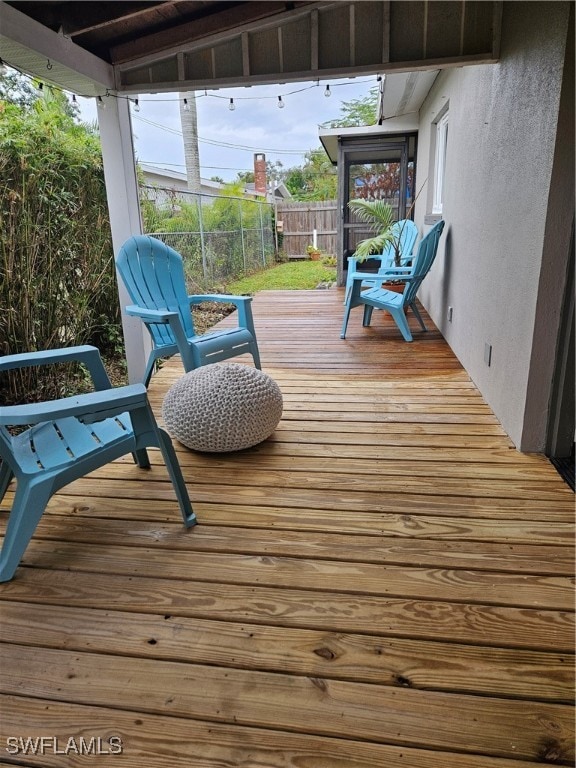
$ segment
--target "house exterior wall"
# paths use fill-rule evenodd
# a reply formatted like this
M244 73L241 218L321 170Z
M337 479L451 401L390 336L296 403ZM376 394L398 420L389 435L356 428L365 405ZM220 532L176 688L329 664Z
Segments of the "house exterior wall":
M559 107L571 4L558 2L504 2L500 63L441 71L420 111L418 190L427 171L429 179L416 204L415 217L422 233L429 229L425 216L431 213L434 147L434 122L448 106L449 121L443 213L446 225L435 265L420 291L420 299L518 448L527 451L544 451L546 423L541 414L549 405L553 363L549 349L555 349L568 252L563 243L572 221L562 223L554 234L558 247L551 249L545 238L559 115ZM548 254L546 269L557 269L557 280L540 280L545 250ZM528 402L528 389L534 380L538 380L539 402ZM535 328L538 303L540 317L546 316L546 327ZM485 362L485 344L491 345L491 365ZM453 322L447 322L448 307L453 307ZM573 174L573 164L565 173Z

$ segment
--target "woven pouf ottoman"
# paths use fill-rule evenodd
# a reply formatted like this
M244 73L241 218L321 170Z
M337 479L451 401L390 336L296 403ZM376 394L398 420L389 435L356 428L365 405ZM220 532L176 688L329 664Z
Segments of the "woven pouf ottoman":
M264 372L241 364L230 363L222 364L217 363L204 366L189 372L179 379L168 391L163 402L162 415L166 428L170 435L191 449L204 452L228 452L241 450L258 444L271 435L281 418L283 406L282 394L276 382Z

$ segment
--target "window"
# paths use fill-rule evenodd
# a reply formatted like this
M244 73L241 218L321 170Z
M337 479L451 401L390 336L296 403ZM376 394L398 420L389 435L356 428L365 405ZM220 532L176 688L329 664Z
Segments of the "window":
M433 199L432 214L441 214L443 210L444 187L448 131L448 111L436 122L436 140L434 170L434 180Z

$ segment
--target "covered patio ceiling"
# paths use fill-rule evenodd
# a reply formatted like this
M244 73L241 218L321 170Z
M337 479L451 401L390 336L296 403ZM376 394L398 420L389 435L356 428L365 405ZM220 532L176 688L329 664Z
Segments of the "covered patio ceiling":
M498 59L502 3L467 0L460 2L409 2L382 0L325 2L236 2L169 0L150 2L49 2L3 2L0 6L0 51L4 62L53 84L86 95L102 95L108 90L139 93L331 78L367 73L424 70L494 61Z

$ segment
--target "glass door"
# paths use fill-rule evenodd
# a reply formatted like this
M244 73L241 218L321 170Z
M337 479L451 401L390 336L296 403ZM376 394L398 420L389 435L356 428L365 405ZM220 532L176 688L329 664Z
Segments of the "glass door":
M343 269L347 269L347 259L354 253L359 242L364 239L373 235L375 231L368 225L358 220L357 216L351 212L348 205L349 201L354 199L381 200L391 205L394 220L401 220L411 214L415 173L415 136L397 137L384 139L380 138L378 142L373 144L342 143L341 148L342 166L345 173L342 186L342 239L344 259ZM370 269L372 265L367 261L364 268Z

